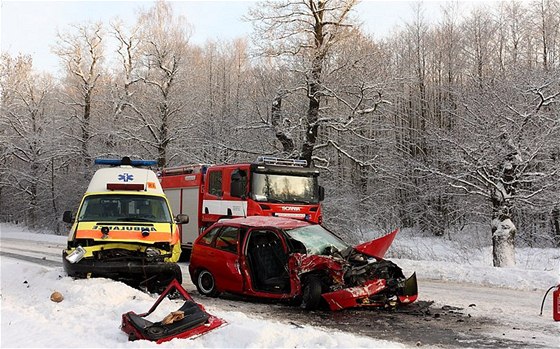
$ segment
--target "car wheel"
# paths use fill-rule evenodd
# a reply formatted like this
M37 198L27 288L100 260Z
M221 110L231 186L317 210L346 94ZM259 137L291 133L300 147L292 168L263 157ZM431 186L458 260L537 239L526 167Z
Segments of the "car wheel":
M214 275L207 270L203 270L198 273L196 285L198 292L203 295L211 297L216 297L219 293L216 288Z
M303 287L301 308L308 310L314 310L318 308L320 304L321 299L321 295L322 289L320 279L314 276L309 276L305 281Z

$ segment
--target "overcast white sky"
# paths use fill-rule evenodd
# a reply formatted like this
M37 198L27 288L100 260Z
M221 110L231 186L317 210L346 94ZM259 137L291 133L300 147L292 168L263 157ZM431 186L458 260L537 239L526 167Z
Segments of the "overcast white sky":
M127 1L123 0L103 1L32 1L0 0L1 24L1 50L15 56L19 53L32 55L35 68L56 74L58 67L58 58L50 51L56 40L56 31L66 31L70 23L77 23L101 21L107 23L117 16L126 22L132 23L136 18L136 14L139 8L150 8L155 1ZM227 40L248 35L251 30L251 25L240 20L249 7L255 4L255 1L208 1L176 0L171 2L176 14L184 15L194 28L192 42L200 44L209 39L223 39ZM365 30L379 38L386 35L391 29L409 19L412 14L411 5L414 1L365 0L358 6L358 16L364 23ZM443 1L425 1L425 17L435 17Z

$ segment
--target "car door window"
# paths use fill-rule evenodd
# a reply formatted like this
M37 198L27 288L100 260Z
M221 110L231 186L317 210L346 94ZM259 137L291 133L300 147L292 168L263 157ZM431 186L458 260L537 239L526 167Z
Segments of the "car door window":
M239 228L235 227L225 227L220 233L216 239L215 247L218 249L230 252L237 253L238 244L239 240Z
M216 227L204 235L199 241L200 244L207 245L211 245L214 238L217 234L220 229L220 227Z

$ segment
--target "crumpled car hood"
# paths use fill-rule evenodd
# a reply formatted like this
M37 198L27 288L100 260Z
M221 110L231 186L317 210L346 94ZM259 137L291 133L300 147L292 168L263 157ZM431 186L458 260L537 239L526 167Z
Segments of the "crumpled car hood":
M373 257L380 259L383 259L387 251L391 245L395 237L398 232L398 229L396 229L388 234L374 240L355 246L354 248L358 251L368 256Z

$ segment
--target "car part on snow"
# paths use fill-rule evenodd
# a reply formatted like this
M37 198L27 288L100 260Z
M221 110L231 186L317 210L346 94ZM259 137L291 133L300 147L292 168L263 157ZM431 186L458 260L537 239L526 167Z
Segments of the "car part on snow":
M220 326L227 322L206 312L203 306L195 302L188 293L177 280L173 280L159 297L148 312L141 314L137 314L131 311L122 315L122 319L121 330L127 334L130 341L145 339L146 340L155 341L159 344L177 338L190 338L194 336L199 336ZM172 312L161 321L155 322L148 321L145 317L149 316L159 305L166 296L173 291L177 291L185 301L184 305L177 310Z
M543 298L541 306L540 315L541 317L542 315L545 300L549 292L556 287L556 289L553 293L553 317L554 321L560 321L560 283L559 285L553 286L548 289Z

